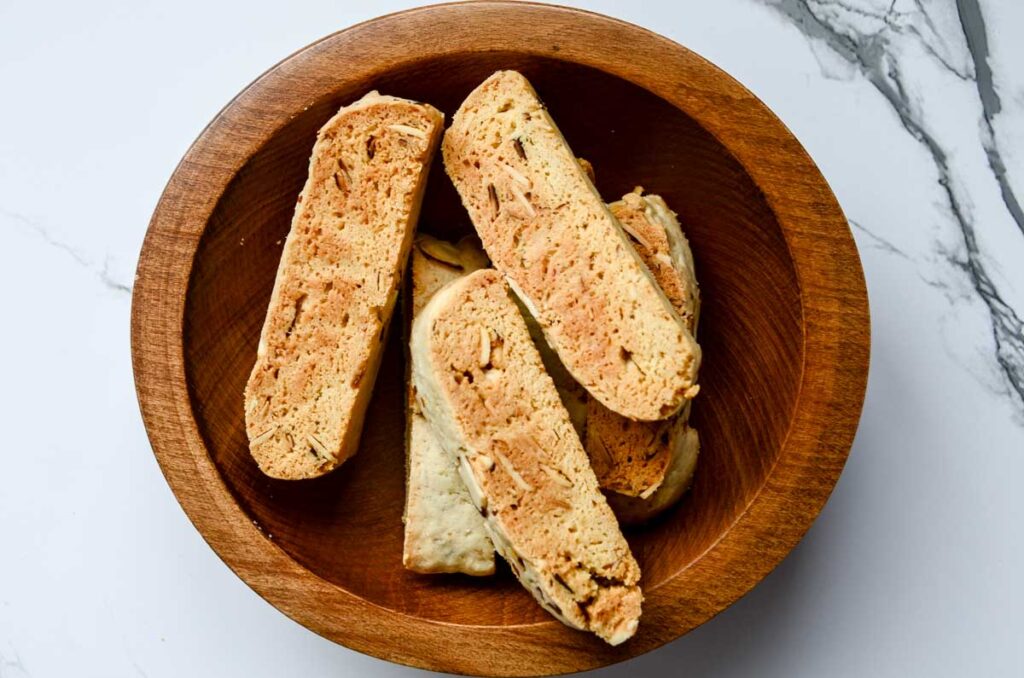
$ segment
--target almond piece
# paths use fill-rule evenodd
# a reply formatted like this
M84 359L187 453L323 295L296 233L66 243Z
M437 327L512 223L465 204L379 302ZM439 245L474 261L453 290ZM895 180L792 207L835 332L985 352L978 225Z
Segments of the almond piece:
M420 250L424 255L433 260L460 270L464 269L460 256L459 250L448 242L443 241L430 238L424 238L417 243Z
M521 474L517 471L512 463L505 454L497 450L493 450L495 455L505 470L511 477L517 486L522 490L526 492L530 492L534 489L532 485L523 478Z
M421 139L426 139L426 133L423 131L414 127L399 124L388 125L388 128L397 132L408 135L414 136Z
M254 446L270 438L276 431L278 427L273 427L258 435L252 440L250 444Z
M515 183L521 185L526 188L531 188L531 181L525 176L510 166L503 163L499 165L510 177Z
M326 447L316 436L309 434L307 436L307 440L311 446L315 449L318 455L326 459L331 459L332 457Z
M491 347L490 336L490 331L485 327L481 326L479 327L480 335L480 340L481 348L479 364L481 368L486 367L490 362Z

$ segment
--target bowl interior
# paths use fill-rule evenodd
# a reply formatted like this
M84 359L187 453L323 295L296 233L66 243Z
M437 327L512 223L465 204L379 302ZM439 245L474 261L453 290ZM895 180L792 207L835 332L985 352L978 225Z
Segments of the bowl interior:
M548 619L503 566L495 577L425 576L407 572L401 565L404 488L404 362L401 318L396 315L357 455L328 477L297 483L265 478L248 453L242 399L280 255L317 129L341 106L370 89L432 103L450 116L472 88L497 68L518 68L533 82L576 153L595 164L598 189L610 201L639 185L663 196L680 217L694 251L703 300L699 339L704 349L700 396L693 407L693 422L701 434L702 450L694 486L681 504L649 526L626 533L642 568L646 594L699 559L729 528L762 487L784 441L795 403L803 356L801 304L795 271L777 222L759 190L729 153L685 113L633 84L588 67L535 56L490 52L461 54L417 63L341 89L298 114L255 154L224 192L206 229L195 259L185 310L185 367L196 419L215 464L243 510L275 544L316 575L375 604L414 616L459 624L512 625ZM421 230L455 239L472 228L437 158L420 220Z

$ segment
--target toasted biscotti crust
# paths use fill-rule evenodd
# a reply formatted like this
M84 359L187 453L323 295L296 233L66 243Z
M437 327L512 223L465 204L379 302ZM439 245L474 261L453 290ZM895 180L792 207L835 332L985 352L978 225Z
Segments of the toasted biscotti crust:
M490 538L522 583L549 612L571 627L592 631L613 645L632 637L637 627L642 597L638 584L641 573L600 490L585 453L501 274L483 269L458 280L436 293L414 322L410 349L415 354L413 378L422 409L444 447L459 455L464 480L477 508L485 515Z
M442 143L445 165L493 263L535 317L553 349L576 380L607 407L633 420L659 420L676 413L695 392L700 349L632 247L624 231L601 199L527 80L516 72L500 70L475 89L461 105Z
M495 566L494 548L484 526L484 519L473 504L458 471L458 457L441 446L420 408L411 379L408 385L407 433L407 473L404 530L403 564L408 569L423 573L461 573L477 576L493 574ZM482 250L472 240L466 239L455 245L421 234L416 240L411 254L410 273L406 288L408 297L406 307L414 319L438 290L457 279L486 266L488 262ZM417 355L410 354L410 360L419 359Z
M629 497L653 500L648 503L652 515L677 499L689 484L699 445L696 433L686 424L690 409L689 405L673 418L658 422L639 422L626 419L597 402L590 401L587 412L586 447L602 489ZM631 238L634 246L691 331L695 336L700 302L691 251L677 219L659 195L642 195L640 187L609 206ZM625 508L633 519L643 514L643 501ZM668 477L670 468L677 469L671 476L672 483L655 499ZM609 498L614 508L627 503ZM691 461L680 460L679 455L693 457ZM690 468L690 475L681 474L680 469Z
M305 184L287 237L258 347L256 362L245 390L246 429L252 455L265 474L278 478L295 479L317 477L335 468L356 451L362 425L418 214L429 167L443 124L443 115L431 106L372 93L340 111L319 131Z

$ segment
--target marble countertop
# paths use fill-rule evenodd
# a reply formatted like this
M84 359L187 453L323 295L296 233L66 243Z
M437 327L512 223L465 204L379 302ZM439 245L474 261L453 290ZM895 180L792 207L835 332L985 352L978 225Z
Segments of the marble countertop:
M1024 46L1024 3L1007 0L754 0L646 2L604 0L572 3L652 28L700 53L736 77L766 102L802 141L835 190L860 247L870 293L873 349L867 401L850 460L829 504L799 547L753 592L711 622L656 652L592 675L839 676L1010 676L1024 673L1024 363ZM173 168L195 136L227 100L270 65L326 33L415 2L119 2L0 3L0 234L0 294L5 312L0 351L6 358L1 409L5 431L0 467L0 678L59 676L414 676L420 672L368 658L322 639L284 617L232 575L189 523L160 474L138 414L129 355L129 307L134 265L151 211Z

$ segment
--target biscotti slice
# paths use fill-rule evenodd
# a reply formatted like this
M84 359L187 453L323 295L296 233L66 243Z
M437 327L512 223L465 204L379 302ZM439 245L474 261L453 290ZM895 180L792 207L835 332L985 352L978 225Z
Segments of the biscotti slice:
M687 424L689 405L671 419L657 422L631 421L592 400L587 406L586 447L602 489L642 500L651 499L650 509L667 506L673 497L678 498L689 484L700 443L695 433ZM640 187L609 206L631 238L634 247L652 272L692 334L696 334L700 300L691 251L677 219L659 195L643 195ZM671 478L672 482L658 498L653 498ZM642 513L637 506L628 511L633 516ZM610 499L614 509L624 502Z
M459 456L462 476L477 508L484 514L491 540L519 579L545 609L570 627L592 631L611 644L619 644L636 633L642 600L639 568L598 485L585 453L506 284L498 272L487 269L463 277L440 290L416 318L412 330L413 377L421 407L443 446Z
M688 424L686 416L680 415L673 422L669 430L669 439L672 445L671 459L661 485L649 497L629 496L613 492L607 492L606 497L620 523L624 525L633 525L645 523L676 503L691 486L700 450L700 440L697 431Z
M634 248L651 271L655 279L683 320L689 330L695 335L700 307L700 297L692 252L676 215L660 195L643 193L643 187L639 186L608 206L629 236Z
M417 401L415 388L410 380L408 385L407 422L407 473L404 530L403 564L408 569L423 573L461 573L476 576L493 574L495 566L494 547L486 531L483 518L473 503L458 471L458 457L441 446L433 430L425 418ZM487 265L488 261L482 250L472 240L466 239L455 245L421 234L412 249L406 308L414 319L437 291L453 281ZM412 353L409 360L417 360L418 356Z
M491 260L537 320L550 344L574 378L607 407L633 420L659 420L675 414L695 392L700 353L697 344L628 241L628 237L596 191L527 80L515 71L498 71L475 89L461 105L442 143L445 167L458 191Z
M312 478L329 472L355 453L383 347L383 343L416 224L430 164L443 124L443 115L431 106L372 92L336 113L319 131L310 162L309 170L283 251L257 351L257 359L245 390L246 429L253 457L266 475L286 479Z

